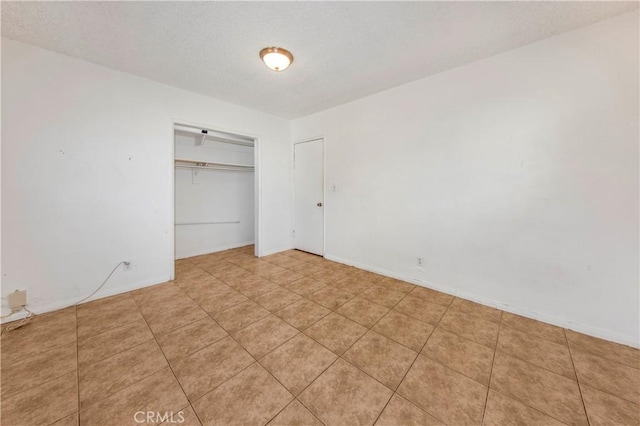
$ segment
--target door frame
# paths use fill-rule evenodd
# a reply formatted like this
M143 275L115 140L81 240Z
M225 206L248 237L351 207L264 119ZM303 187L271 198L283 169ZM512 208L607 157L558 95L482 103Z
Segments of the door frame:
M291 154L292 162L292 179L293 183L292 188L292 198L293 202L292 207L292 217L293 231L295 232L295 145L322 140L323 155L322 157L323 165L322 163L323 177L322 181L323 211L323 231L322 257L326 257L326 234L327 224L326 226L327 219L326 178L326 158L327 154L326 143L326 138L323 136L316 136L318 137L308 138L292 142L292 150ZM295 250L295 235L292 235L293 239L292 244Z
M259 258L262 252L261 247L261 233L262 229L261 206L261 191L262 187L261 170L261 148L260 137L246 132L221 127L216 125L206 124L178 118L172 118L170 121L170 136L171 140L170 151L170 196L172 208L170 210L170 240L169 244L170 268L170 280L175 280L175 189L175 140L174 125L182 125L233 134L253 139L254 141L254 255Z

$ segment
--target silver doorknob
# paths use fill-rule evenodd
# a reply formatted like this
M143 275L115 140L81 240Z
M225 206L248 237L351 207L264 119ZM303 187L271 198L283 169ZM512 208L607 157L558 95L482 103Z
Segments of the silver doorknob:
M322 207L323 205L323 203L322 202L318 202L317 205L318 207Z

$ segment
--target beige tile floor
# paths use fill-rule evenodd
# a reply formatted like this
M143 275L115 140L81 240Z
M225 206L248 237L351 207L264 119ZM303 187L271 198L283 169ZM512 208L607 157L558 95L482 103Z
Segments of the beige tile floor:
M298 251L290 251L258 259L252 255L253 246L176 261L177 280L36 317L29 326L2 335L1 425L134 425L151 411L148 424L217 425L459 425L474 424L497 425L638 425L640 421L640 354L637 350L514 315L397 280L349 267Z

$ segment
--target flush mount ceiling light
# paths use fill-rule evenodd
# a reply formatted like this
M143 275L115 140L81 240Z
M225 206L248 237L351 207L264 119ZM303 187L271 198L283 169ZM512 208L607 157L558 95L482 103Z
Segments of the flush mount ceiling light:
M281 72L288 68L293 61L293 56L290 52L285 49L278 47L268 47L260 50L260 56L263 61L268 67L277 72Z

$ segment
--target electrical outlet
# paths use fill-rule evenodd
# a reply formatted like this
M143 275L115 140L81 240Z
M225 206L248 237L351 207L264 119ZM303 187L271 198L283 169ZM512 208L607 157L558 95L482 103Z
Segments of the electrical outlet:
M124 271L128 271L132 269L132 265L130 261L125 261L123 264L123 269Z
M423 258L419 257L417 259L417 264L418 266L422 266L423 264Z
M16 290L8 295L9 303L12 312L18 311L24 307L27 303L27 295L26 290Z

